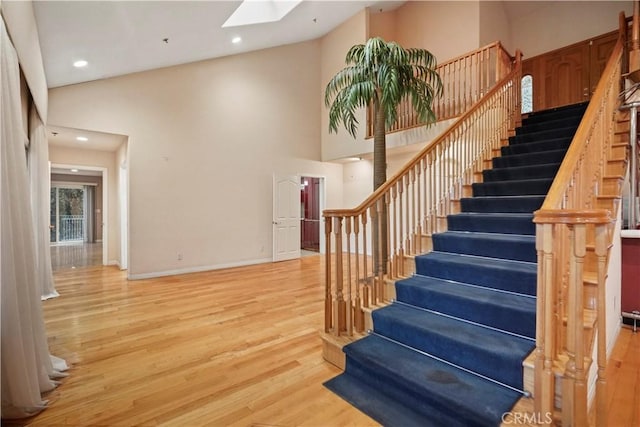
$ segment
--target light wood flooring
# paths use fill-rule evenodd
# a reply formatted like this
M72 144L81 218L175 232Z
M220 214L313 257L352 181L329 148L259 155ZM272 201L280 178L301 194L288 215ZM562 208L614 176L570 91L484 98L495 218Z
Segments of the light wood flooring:
M66 359L72 365L68 376L58 388L49 394L50 406L38 416L18 422L3 421L3 425L61 426L65 425L86 426L173 425L178 426L368 426L376 423L322 386L323 382L338 374L339 370L322 360L319 332L323 317L323 257L318 256L271 264L137 281L127 281L125 273L114 267L90 267L56 271L55 278L60 297L43 302L51 352ZM609 372L612 426L639 426L640 336L624 329L613 354Z
M102 243L65 243L61 244L50 245L52 268L54 271L71 268L77 268L81 267L102 265L103 261L103 248Z

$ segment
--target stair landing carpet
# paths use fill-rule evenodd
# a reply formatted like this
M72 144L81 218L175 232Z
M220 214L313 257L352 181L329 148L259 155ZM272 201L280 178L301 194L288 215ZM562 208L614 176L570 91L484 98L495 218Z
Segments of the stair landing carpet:
M396 282L396 302L372 312L374 330L369 335L344 347L346 366L342 374L326 382L325 386L383 425L392 426L497 426L523 394L523 361L535 346L536 282L537 274L533 212L541 206L585 110L586 103L532 113L493 161L493 168L483 171L483 183L473 184L473 197L461 199L461 213L447 216L448 231L433 235L433 251L416 257L416 274Z

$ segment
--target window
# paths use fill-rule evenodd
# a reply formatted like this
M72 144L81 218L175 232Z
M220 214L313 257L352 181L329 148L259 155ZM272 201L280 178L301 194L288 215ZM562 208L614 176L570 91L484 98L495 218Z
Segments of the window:
M529 113L533 111L533 83L531 75L525 75L521 81L521 114Z

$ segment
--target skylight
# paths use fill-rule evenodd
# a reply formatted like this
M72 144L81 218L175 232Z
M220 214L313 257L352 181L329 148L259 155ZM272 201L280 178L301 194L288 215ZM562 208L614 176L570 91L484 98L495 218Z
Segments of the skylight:
M279 21L298 5L303 0L244 0L240 5L222 26L223 28Z

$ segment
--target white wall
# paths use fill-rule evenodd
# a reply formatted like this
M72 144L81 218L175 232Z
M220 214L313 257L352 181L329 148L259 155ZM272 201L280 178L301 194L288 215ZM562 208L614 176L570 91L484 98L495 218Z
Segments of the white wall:
M327 207L342 207L342 166L320 163L320 41L312 41L234 56L145 72L54 89L50 91L50 124L129 135L129 276L135 278L267 261L272 259L272 173L302 173L326 176Z
M413 1L407 2L396 11L397 20L396 27L396 35L399 43L407 47L416 47L425 48L435 55L439 63L443 62L480 47L479 34L480 16L479 1Z
M479 4L479 40L480 46L484 46L499 40L510 55L514 55L517 47L513 45L510 22L503 1L481 1Z
M107 198L106 202L107 216L107 236L103 235L103 239L107 238L107 250L108 248L107 260L108 264L119 264L119 257L120 233L118 215L118 211L119 207L117 193L117 169L115 152L71 148L49 145L49 159L51 163L56 164L80 166L98 167L107 169L107 178L103 177L103 183L107 188ZM106 203L103 199L103 209Z
M330 134L328 130L328 117L329 109L324 107L324 94L326 86L334 75L345 67L345 57L348 51L353 45L365 43L368 35L368 12L364 10L354 16L320 39L320 53L321 57L319 90L322 97L320 101L321 109L321 147L323 160L333 160L357 155L363 153L372 152L373 147L371 140L365 140L366 132L366 109L361 109L357 114L359 125L356 139L352 137L343 126L339 127L338 132Z

